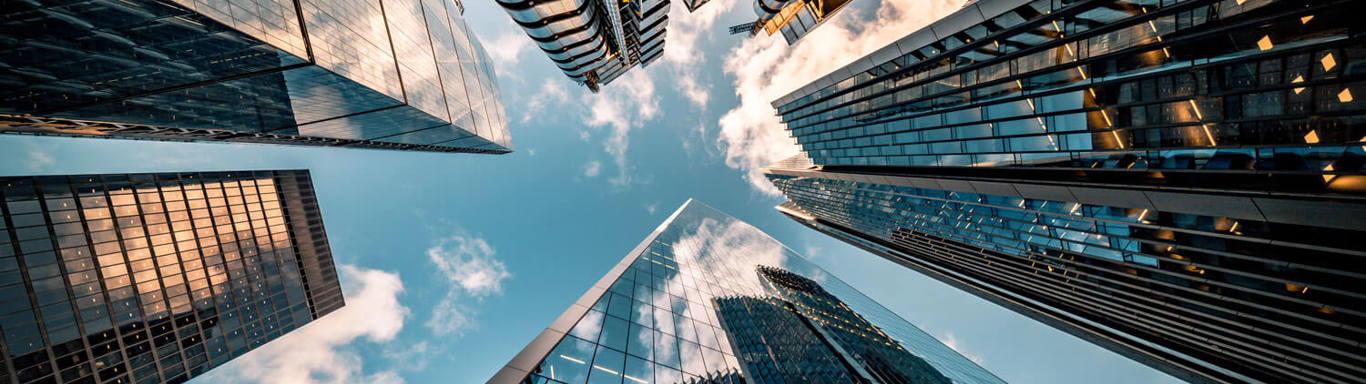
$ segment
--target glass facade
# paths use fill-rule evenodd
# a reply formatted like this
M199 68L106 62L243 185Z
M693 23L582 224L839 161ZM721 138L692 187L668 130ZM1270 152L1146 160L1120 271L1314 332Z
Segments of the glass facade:
M585 383L968 383L1004 383L996 377L755 228L690 199L496 376L490 383L580 384Z
M1366 233L1365 116L1361 102L1366 54L1361 27L1351 17L1366 11L1361 1L1243 0L1155 0L1037 1L993 0L977 2L773 103L803 154L768 167L766 176L790 199L779 211L809 226L1187 380L1198 382L1355 382L1366 374L1366 350L1352 340L1366 339L1366 265L1358 261L1366 249L1354 237Z
M646 66L662 55L670 3L666 0L619 1L597 0L555 0L545 1L523 0L497 0L507 13L567 76L594 92L637 65ZM690 11L704 4L705 0L685 2Z
M787 43L792 46L801 38L848 4L851 0L756 0L754 6L758 19L756 28L762 29L770 36L776 33L781 33Z
M0 131L46 134L311 145L452 152L508 153L512 147L491 60L463 22L461 6L449 0L260 0L249 5L225 0L121 1L99 0L82 2L37 1L8 4L0 12L5 21L0 51L6 52L0 82Z
M3 219L0 226L0 323L4 360L0 367L0 383L136 383L183 382L241 355L344 305L308 171L248 171L242 172L85 175L0 178Z

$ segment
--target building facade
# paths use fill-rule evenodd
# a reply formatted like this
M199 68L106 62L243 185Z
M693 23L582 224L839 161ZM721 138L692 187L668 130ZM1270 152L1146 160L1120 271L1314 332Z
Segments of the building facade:
M756 0L754 5L755 12L758 17L754 29L765 31L767 35L781 34L789 45L795 45L797 41L844 7L853 0Z
M7 3L0 12L0 52L5 52L0 71L0 132L165 140L241 142L449 152L506 153L512 149L492 63L462 19L463 8L455 0L264 0L248 4L225 0L98 0L78 3L44 0Z
M240 172L85 175L0 178L3 217L0 232L0 329L3 333L0 383L182 383L345 305L308 171L250 171Z
M637 65L645 66L662 56L670 4L668 0L621 1L611 0L554 0L546 1L524 0L498 0L496 1L565 75L595 92ZM704 4L705 0L684 2L691 11Z
M814 383L1004 383L998 378L753 227L691 199L687 201L488 382L493 383L579 384L586 383L747 383L801 382Z
M1366 104L1354 98L1366 91L1366 31L1352 18L1366 10L1360 1L1245 0L1131 1L982 0L773 102L802 154L770 166L765 174L789 199L778 210L799 222L1174 375L1193 382L1355 382L1366 376L1366 265L1366 248L1353 238L1366 234L1366 174Z

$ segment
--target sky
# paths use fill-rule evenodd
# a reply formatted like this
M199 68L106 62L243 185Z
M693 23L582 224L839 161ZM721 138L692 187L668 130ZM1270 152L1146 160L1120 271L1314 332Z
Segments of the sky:
M0 135L0 175L27 175L278 169L310 169L344 291L346 307L211 371L192 383L481 383L489 378L682 203L692 197L756 226L1007 381L1014 383L1169 383L1176 379L799 225L772 209L784 200L759 172L761 166L796 153L768 102L957 9L962 0L857 0L791 48L779 36L729 36L725 27L754 20L751 0L713 0L691 15L681 4L671 5L664 57L647 67L633 69L595 95L564 77L492 0L465 1L466 18L495 61L516 152L502 156L235 144L189 143Z

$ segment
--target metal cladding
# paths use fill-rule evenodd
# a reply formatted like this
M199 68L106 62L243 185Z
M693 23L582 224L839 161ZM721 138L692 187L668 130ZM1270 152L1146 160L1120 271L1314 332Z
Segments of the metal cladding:
M1344 383L1366 377L1366 263L1366 114L1366 51L1361 24L1353 17L1366 11L1362 1L1252 0L1115 0L1066 1L980 0L772 103L803 153L768 167L765 175L790 200L777 210L798 222L1190 382Z
M453 0L260 0L244 6L235 0L99 0L81 1L38 0L5 2L0 16L0 132L91 137L199 141L220 141L448 152L507 153L513 148L492 62L464 22L460 5Z
M662 55L669 5L669 0L620 1L610 0L589 0L511 1L497 0L507 13L566 75L595 92L636 65L646 66Z

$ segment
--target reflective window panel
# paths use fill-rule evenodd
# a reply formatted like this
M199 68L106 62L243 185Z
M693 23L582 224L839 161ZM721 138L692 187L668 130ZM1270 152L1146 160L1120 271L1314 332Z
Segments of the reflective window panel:
M237 357L344 305L308 171L248 171L240 172L83 175L0 178L0 213L0 330L3 334L5 364L0 364L0 383L131 383L182 382Z
M1366 12L1366 2L1286 0L981 0L772 103L802 153L768 167L765 174L790 201L778 209L799 222L1171 374L1192 382L1359 382L1366 374L1366 350L1355 341L1366 339L1366 248L1357 239L1366 233L1366 109L1359 98L1366 90L1366 50L1357 16Z
M490 382L497 383L575 384L592 383L910 383L939 384L962 383L999 383L1003 381L752 226L690 199Z
M246 6L225 0L96 0L79 2L42 0L7 4L0 12L6 37L0 44L5 64L0 73L0 130L43 134L310 145L449 152L508 153L512 148L492 62L462 21L462 8L451 0L264 0Z

